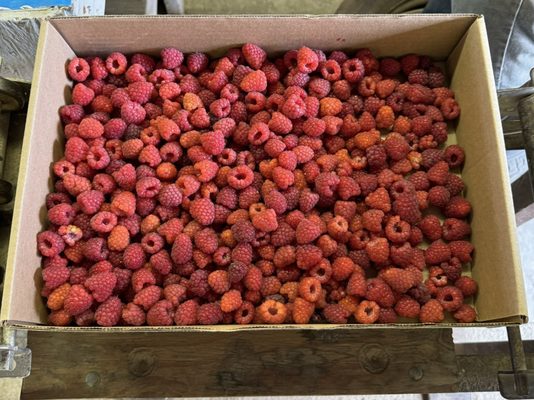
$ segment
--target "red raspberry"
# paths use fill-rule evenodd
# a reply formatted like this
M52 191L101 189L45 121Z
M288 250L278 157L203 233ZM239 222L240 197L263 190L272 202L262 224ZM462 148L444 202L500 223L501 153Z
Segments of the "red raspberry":
M205 325L214 325L222 322L223 318L223 313L219 304L217 303L207 303L200 306L197 311L197 316L198 324Z
M308 74L316 70L319 64L319 60L317 54L311 49L307 47L302 47L298 50L297 57L297 66L298 70L302 73Z
M74 104L78 104L82 106L86 106L90 104L93 100L95 96L94 90L81 83L79 83L74 86L72 93L72 101Z
M280 302L270 299L262 303L257 309L257 315L263 323L270 324L280 324L284 322L286 318L288 311L286 305Z
M136 293L140 291L144 288L148 286L155 285L156 283L156 278L152 270L147 268L142 268L133 272L131 279L131 284L134 291Z
M448 245L440 239L431 243L425 251L425 260L428 265L438 265L443 262L447 262L451 257L451 250Z
M320 71L323 78L331 82L338 81L341 76L341 68L339 64L336 60L328 60L320 64Z
M130 100L136 103L143 104L147 103L150 99L152 95L154 89L154 85L152 83L143 81L136 82L130 83L126 89Z
M281 108L281 112L287 117L291 119L296 119L302 117L306 111L306 105L303 99L299 95L293 94L295 95L291 95L286 99Z
M382 307L388 308L393 306L396 300L392 290L381 278L372 278L367 281L367 291L366 298L377 303Z
M441 223L438 217L434 215L427 215L419 222L418 226L421 230L426 238L431 241L436 241L442 237L442 230Z
M446 286L439 289L437 293L436 298L441 304L444 310L449 311L456 311L463 303L464 298L461 290L454 286Z
M474 308L469 305L465 304L463 304L455 311L453 315L456 320L461 323L471 323L475 321L476 319L476 312Z
M131 101L125 101L120 108L120 114L122 119L128 124L138 124L142 123L145 118L146 114L146 110L138 103Z
M316 239L321 235L321 227L317 223L312 221L308 219L301 220L296 229L296 240L298 244L307 244L312 242Z
M383 238L376 238L369 241L366 246L366 251L371 261L380 264L386 263L389 257L389 245L387 239Z
M444 160L443 159L444 155L443 156L443 151L438 149L426 149L421 153L422 159L421 164L424 168L429 169L435 165L437 163ZM441 168L444 168L443 164Z
M183 53L177 49L173 48L165 48L160 51L162 63L163 68L170 69L174 69L180 67L184 59Z
M198 303L194 300L188 300L178 306L175 313L174 320L177 325L193 325L197 323L197 317Z
M103 303L99 305L95 312L94 316L95 320L98 325L107 327L114 326L118 324L122 314L122 302L118 297L114 296L108 299Z
M165 326L172 325L173 322L174 312L173 306L171 302L167 300L160 300L152 306L149 310L146 315L146 321L147 325L154 326Z
M292 315L293 321L297 324L307 324L311 318L315 310L314 304L303 299L299 297L297 297L294 302L293 310L292 311Z
M332 265L332 278L337 281L343 281L347 279L352 275L355 270L355 265L353 261L348 257L341 256L343 257L337 257L334 261Z
M459 195L464 189L464 184L462 178L454 174L450 174L449 173L447 182L445 186L447 188L450 193L452 197Z
M94 298L97 302L102 303L111 296L116 285L117 281L116 275L112 272L100 272L88 277L84 284L85 287L90 290Z
M199 223L203 225L208 225L212 224L215 216L215 212L214 205L209 199L198 199L191 202L189 211L192 217Z
M82 58L74 57L69 63L67 69L68 74L70 78L78 82L82 82L86 80L90 73L90 67L87 61Z
M240 85L239 85L242 90L246 92L263 92L267 87L267 80L264 72L260 70L257 71L249 72L241 81Z
M127 60L125 56L121 53L117 52L112 52L108 57L105 62L107 71L114 75L119 75L123 74L126 70L127 66Z
M410 193L403 193L399 195L398 194L396 199L393 203L393 207L392 208L395 213L401 217L401 219L411 224L415 224L420 221L421 217L421 213L418 205L418 201L414 194Z
M411 232L411 226L406 222L401 220L399 216L390 217L386 225L385 230L386 237L393 243L403 243L409 240Z
M444 315L443 308L440 302L435 299L431 299L422 306L419 314L419 318L420 322L425 323L438 323L444 320L445 316Z
M380 210L384 212L389 212L391 209L391 202L390 197L388 191L384 188L379 188L374 191L366 196L365 201L366 205L372 208Z
M150 309L155 303L161 299L162 291L160 287L154 285L150 285L145 287L135 294L133 301L133 303L141 307L146 311Z
M469 242L464 240L456 240L458 241L453 241L449 243L450 250L453 257L457 257L462 263L466 263L472 261L472 253L474 249L473 245Z
M110 212L106 211L101 211L96 214L92 217L90 222L91 226L96 232L103 233L107 233L111 231L117 223L117 219L116 215Z
M80 123L78 127L78 134L80 138L87 139L92 139L97 138L102 136L104 132L104 128L101 122L93 118L88 117L83 119Z
M422 171L418 171L408 176L408 181L413 184L415 190L420 190L424 191L428 190L430 184L426 175L426 172Z
M240 165L232 169L228 174L228 184L235 189L239 190L247 187L251 185L254 179L254 175L252 170L248 166L244 165Z
M45 232L40 232L37 236L38 249L41 254L46 257L53 257L61 253L65 249L65 244L63 240L59 235L54 232L50 231L43 231Z
M460 196L453 196L443 210L444 215L449 218L455 218L462 219L467 217L471 212L471 205L469 201L464 198Z
M237 290L231 290L225 293L224 293L221 299L220 303L220 307L223 312L233 312L241 307L243 301L241 296L241 292Z
M397 302L394 308L396 312L400 317L411 318L417 318L420 313L420 305L417 301L412 298L408 296L401 296Z
M267 57L266 53L263 49L256 45L251 43L246 43L241 47L242 54L246 61L252 68L256 69L260 69Z
M69 315L65 310L61 309L62 310L53 311L49 314L48 318L48 322L52 325L57 326L65 326L69 325L72 321L72 316Z
M355 59L346 60L342 65L342 71L344 79L351 83L355 83L359 81L363 78L365 71L364 65L360 59L354 58Z
M372 209L365 211L362 215L362 223L364 228L371 232L375 232L377 233L382 231L382 224L384 217L384 212L380 210Z
M460 112L460 108L455 99L451 98L447 98L442 101L440 108L444 118L447 120L451 120L455 119L459 116Z
M180 302L186 299L186 288L179 284L170 284L165 286L163 290L163 294L165 299L171 302L173 306L177 306Z
M218 244L218 239L217 235L214 230L209 228L203 229L195 235L194 240L195 246L205 254L213 254L217 250Z
M349 316L349 312L339 304L328 304L323 310L323 314L325 319L330 323L335 324L346 324Z
M228 268L228 277L231 283L236 283L242 280L247 275L249 268L249 267L246 263L239 261L233 261Z
M137 305L133 303L129 303L123 308L121 316L123 321L128 325L135 326L139 326L144 324L146 319L146 315L142 308Z
M460 146L456 145L451 145L446 148L444 152L444 159L448 164L450 168L454 168L462 166L465 159L465 154L463 150Z
M190 237L183 233L177 234L172 248L171 255L172 260L177 264L184 264L188 262L192 258L192 254L193 246Z
M447 162L443 161L439 161L429 169L427 173L427 177L432 184L439 185L445 185L447 182L449 175L448 176L449 168Z
M455 285L455 286L459 288L464 296L465 297L473 296L478 290L478 286L475 280L470 277L466 276L461 276L456 280Z
M275 231L278 227L278 223L275 211L272 209L266 209L255 215L252 219L252 223L256 229L262 232L270 232Z
M465 221L459 219L453 218L447 218L443 224L443 238L448 241L452 241L464 239L470 235L471 231L470 225Z
M248 264L252 261L253 254L252 251L252 247L247 243L240 243L236 245L232 251L231 257L232 261L237 261Z
M230 283L227 271L221 270L217 270L210 273L208 277L208 283L209 285L215 293L222 294L226 292L230 289Z
M395 291L399 293L405 293L414 286L419 283L416 276L410 271L405 269L397 268L389 268L380 273L380 277ZM396 310L399 315L402 314L397 310Z
M140 243L133 243L127 246L124 252L123 257L123 261L126 268L133 270L139 269L143 266L146 261L146 256Z

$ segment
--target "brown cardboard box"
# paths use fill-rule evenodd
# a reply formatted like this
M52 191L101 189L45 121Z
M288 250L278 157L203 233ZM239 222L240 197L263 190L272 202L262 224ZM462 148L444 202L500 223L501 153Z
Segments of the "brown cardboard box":
M217 56L228 48L247 42L257 43L273 54L304 45L325 50L370 47L377 56L398 56L412 52L429 55L446 63L453 88L462 110L454 138L465 148L467 159L462 173L467 185L466 196L474 206L472 221L472 242L477 247L471 275L479 282L480 291L475 301L480 325L504 324L525 322L527 313L517 245L510 187L507 175L503 139L483 17L471 15L439 15L417 16L383 15L349 16L330 16L138 17L72 18L53 19L43 23L38 49L18 183L1 318L4 324L28 327L32 329L81 330L105 328L54 328L45 326L47 312L39 293L40 259L36 251L35 236L45 225L44 198L52 186L50 170L51 162L60 158L62 134L57 109L66 102L71 84L65 75L65 62L75 55L105 54L113 51L157 53L163 47L174 46L186 52L201 51ZM168 327L167 330L226 330L251 329L255 326L217 326L213 327ZM136 327L110 329L148 330L163 328ZM305 328L335 328L335 325L310 325ZM361 328L366 326L352 325L346 328Z

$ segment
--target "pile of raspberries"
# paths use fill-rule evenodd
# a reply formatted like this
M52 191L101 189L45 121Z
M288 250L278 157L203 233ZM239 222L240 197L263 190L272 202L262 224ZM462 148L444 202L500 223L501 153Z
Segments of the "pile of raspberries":
M464 183L458 174L464 162L464 151L457 145L446 146L448 123L459 117L460 109L440 67L429 58L412 54L378 60L367 48L350 55L341 51L324 52L303 47L270 60L262 47L248 43L215 60L199 52L187 55L174 48L164 48L157 59L139 52L128 57L116 51L107 57L74 58L67 63L67 75L73 80L72 103L59 108L65 138L64 157L52 165L56 189L45 198L50 227L36 236L42 258L43 296L50 311L49 322L54 325L169 325L222 324L390 323L412 321L439 323L449 316L460 322L474 322L477 312L463 300L477 293L477 282L461 273L472 257L469 218L472 206L462 195Z

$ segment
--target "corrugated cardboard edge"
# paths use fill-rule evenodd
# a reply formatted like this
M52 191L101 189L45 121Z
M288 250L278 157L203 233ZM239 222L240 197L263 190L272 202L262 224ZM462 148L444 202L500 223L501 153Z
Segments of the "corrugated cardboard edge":
M281 331L285 330L298 331L314 331L319 330L323 331L340 330L350 330L373 329L381 330L398 329L440 329L463 328L496 328L506 326L518 325L522 323L522 319L513 318L504 322L464 323L442 323L436 324L424 323L369 324L371 325L359 324L307 324L299 325L295 324L279 325L212 325L172 326L124 326L104 327L92 326L88 327L35 325L12 321L4 321L2 325L14 328L25 329L29 331L36 331L82 333L96 332L111 333L123 333L184 332L199 332L208 333L225 332L230 333L234 332L255 331Z
M14 203L14 208L10 233L10 239L8 249L8 253L2 300L2 307L0 313L0 319L3 321L8 320L10 316L9 307L12 301L14 276L15 271L14 265L17 252L18 241L14 240L17 236L21 219L22 209L22 204L26 188L24 183L27 175L28 167L29 150L31 143L31 132L33 128L34 118L27 118L21 153L19 172L17 182L17 191ZM49 22L43 21L41 24L39 38L36 51L35 66L33 73L32 81L37 83L40 73L41 62L43 55L46 38L48 34L50 26ZM32 85L32 88L29 101L27 115L34 115L37 104L38 93L42 89L37 85Z

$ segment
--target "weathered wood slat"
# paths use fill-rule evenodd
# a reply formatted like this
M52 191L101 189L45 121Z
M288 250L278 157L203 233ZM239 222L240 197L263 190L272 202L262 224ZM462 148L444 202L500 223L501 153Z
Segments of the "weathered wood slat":
M446 392L457 390L458 373L450 329L427 329L419 331L400 329L394 330L349 331L345 330L323 331L266 331L227 333L202 333L96 334L29 332L29 345L33 353L33 366L31 376L24 381L23 399L114 397L157 397L273 395L307 395L387 393L417 393Z

